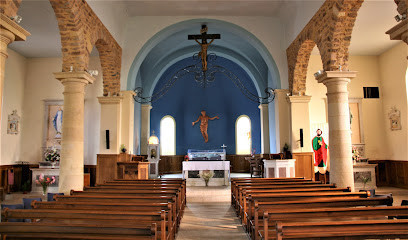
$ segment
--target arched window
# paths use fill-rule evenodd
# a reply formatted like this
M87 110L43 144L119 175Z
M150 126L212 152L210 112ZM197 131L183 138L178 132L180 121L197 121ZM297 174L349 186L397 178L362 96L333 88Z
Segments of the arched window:
M249 117L245 115L242 115L237 119L236 124L236 154L251 154L252 143L251 128L251 121Z
M175 155L176 153L176 124L175 119L171 116L167 115L162 118L160 122L160 133L161 155Z

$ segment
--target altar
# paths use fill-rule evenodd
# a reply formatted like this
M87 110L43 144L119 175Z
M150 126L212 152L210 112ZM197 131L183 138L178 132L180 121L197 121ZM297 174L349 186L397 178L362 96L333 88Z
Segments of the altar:
M228 186L230 177L230 161L212 161L206 160L208 161L183 161L182 166L183 177L186 181L187 186L205 186L205 182L200 176L204 171L208 170L213 172L213 177L209 181L209 186Z

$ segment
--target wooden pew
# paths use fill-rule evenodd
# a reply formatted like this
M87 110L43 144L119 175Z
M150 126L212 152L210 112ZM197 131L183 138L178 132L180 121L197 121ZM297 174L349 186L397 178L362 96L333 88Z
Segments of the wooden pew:
M247 198L243 202L243 209L241 217L244 225L247 225L248 219L252 219L252 211L248 211L248 209L253 209L255 199L260 202L264 201L266 202L291 201L317 200L321 199L324 200L332 198L345 198L349 199L358 198L368 198L371 194L368 192L321 192L317 191L315 192L311 191L309 192L277 193L255 194L251 194L244 198Z
M260 189L273 189L277 190L282 189L305 188L336 188L336 184L290 184L288 185L252 185L238 186L236 192L237 196L234 195L236 194L232 194L231 199L232 202L234 206L238 206L238 203L239 199L242 199L242 195L244 191L250 190L255 189L253 190Z
M398 216L408 216L408 206L403 207L397 206L399 207L380 207L358 208L316 208L294 209L277 209L272 212L265 211L262 223L264 225L255 226L255 239L259 239L258 237L265 239L276 239L276 222L305 222L330 221L361 220L367 220L375 218L392 218ZM258 233L258 229L262 229L263 230Z
M64 202L60 201L56 202L47 202L33 201L31 205L33 209L40 209L63 210L103 210L116 211L139 212L164 211L168 214L167 218L171 227L169 231L172 235L174 237L177 231L177 220L175 215L175 211L173 211L173 204L169 203L147 203L149 202L136 203L120 202L116 203L94 202Z
M165 196L147 195L143 196L139 195L135 196L123 196L119 194L117 195L87 195L89 196L83 195L70 196L64 195L55 195L54 198L56 201L65 202L92 202L90 203L102 202L111 204L115 204L119 202L138 203L148 202L149 203L165 203L169 202L173 204L173 213L176 218L176 223L178 227L181 219L181 213L177 207L177 201L176 196Z
M350 221L344 221L314 222L278 222L276 225L276 240L291 239L368 239L379 239L402 238L408 238L408 220L404 219L398 220L372 220Z
M96 224L98 223L107 224L112 222L131 223L137 222L138 224L149 225L155 222L160 233L160 239L166 240L171 238L170 232L166 232L166 229L171 230L172 228L169 221L167 221L165 211L142 212L126 211L95 210L50 209L11 209L5 208L2 212L2 221L6 222L10 219L32 219L32 223L38 220L50 222L62 222L72 224L92 223Z
M61 223L39 222L0 222L0 231L2 240L15 239L98 239L102 240L113 239L119 240L136 239L158 239L157 232L157 227L155 223L148 225L140 225L136 223L127 224L121 223L99 224L71 224Z
M176 209L181 212L181 216L184 208L185 201L182 199L180 191L176 190L156 190L152 189L140 190L134 190L126 189L120 188L122 189L109 190L101 191L103 190L98 191L94 191L91 189L89 189L85 191L77 191L71 190L70 195L73 196L88 196L111 195L134 196L176 196Z
M321 199L295 200L289 201L267 202L260 202L256 200L254 204L253 208L249 209L248 218L248 230L250 234L257 232L256 226L259 226L259 221L264 221L259 218L264 216L264 212L269 211L267 212L271 213L282 210L283 211L287 210L300 209L300 210L316 208L334 208L355 207L392 206L393 200L392 195L384 195L373 198L350 198L344 197Z

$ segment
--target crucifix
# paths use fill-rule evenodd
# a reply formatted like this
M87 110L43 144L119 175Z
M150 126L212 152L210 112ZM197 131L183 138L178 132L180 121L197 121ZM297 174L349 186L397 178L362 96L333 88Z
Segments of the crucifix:
M201 50L198 55L201 59L202 63L202 71L205 72L207 71L207 50L208 48L212 43L215 39L221 39L221 38L220 34L207 34L208 29L206 25L202 25L202 27L200 31L201 35L188 35L188 40L194 40L201 46ZM212 40L208 43L207 41L208 39ZM201 42L197 41L201 38Z

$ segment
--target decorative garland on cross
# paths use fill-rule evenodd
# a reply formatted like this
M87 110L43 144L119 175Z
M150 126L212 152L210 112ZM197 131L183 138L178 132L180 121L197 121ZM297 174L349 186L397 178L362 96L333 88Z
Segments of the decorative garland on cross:
M265 89L266 97L260 97L256 94L252 93L232 71L222 66L213 64L217 57L214 53L207 54L208 47L212 44L215 39L221 39L220 34L207 34L208 29L206 25L202 25L201 34L199 35L188 35L188 40L195 40L200 45L201 49L200 53L195 53L192 58L196 63L192 65L183 68L179 70L169 78L169 80L157 91L151 96L147 97L143 96L143 88L139 87L135 88L134 100L139 103L148 103L155 102L167 93L169 89L173 86L178 79L190 74L194 75L194 79L200 86L204 88L215 80L215 74L218 73L222 74L230 79L240 90L242 94L252 101L263 104L272 102L275 98L274 89L269 87ZM212 39L209 43L206 40ZM201 42L197 41L201 39Z

